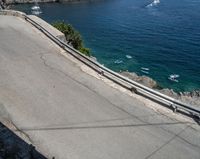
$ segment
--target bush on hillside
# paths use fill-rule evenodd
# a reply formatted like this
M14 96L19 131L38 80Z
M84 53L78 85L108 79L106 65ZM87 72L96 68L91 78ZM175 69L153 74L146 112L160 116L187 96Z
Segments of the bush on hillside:
M74 48L78 50L82 53L88 56L91 56L90 50L89 49L84 47L82 38L79 32L75 30L72 26L72 25L64 23L65 22L56 22L52 24L52 25L64 34L68 44L72 45Z

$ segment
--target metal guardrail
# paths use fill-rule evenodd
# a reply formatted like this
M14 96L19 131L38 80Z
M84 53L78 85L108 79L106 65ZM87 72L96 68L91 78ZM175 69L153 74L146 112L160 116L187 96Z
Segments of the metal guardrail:
M173 98L156 91L136 82L113 71L107 68L95 61L94 61L90 58L84 55L77 50L72 47L59 39L59 38L56 37L42 26L33 20L25 14L21 13L22 12L17 12L17 14L14 12L15 14L13 15L21 14L20 17L24 17L24 19L40 30L42 32L48 37L65 50L77 59L85 64L102 75L116 83L130 90L130 91L134 91L135 93L140 94L153 100L162 104L166 105L172 109L175 111L173 112L179 111L185 114L186 112L186 114L198 117L199 120L200 118L200 109L194 107L194 106L184 103Z

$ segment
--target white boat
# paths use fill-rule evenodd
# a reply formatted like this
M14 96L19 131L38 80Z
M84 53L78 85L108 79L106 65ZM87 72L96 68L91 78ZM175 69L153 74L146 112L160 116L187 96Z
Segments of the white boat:
M176 82L180 82L176 79L180 77L180 76L176 74L172 74L167 78L170 80Z
M32 7L30 8L33 10L40 10L40 8L38 4L37 4Z
M37 15L41 14L42 12L37 2L36 2L34 6L31 7L31 10L32 14Z
M131 59L133 57L129 55L126 55L127 60L128 59Z
M160 3L160 0L154 0L153 3L155 5Z
M160 0L154 0L153 2L146 6L148 7L152 7L158 5L160 2Z

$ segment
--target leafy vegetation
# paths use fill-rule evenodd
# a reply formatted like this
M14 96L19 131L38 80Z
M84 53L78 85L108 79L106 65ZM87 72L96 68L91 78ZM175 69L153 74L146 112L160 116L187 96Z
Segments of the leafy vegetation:
M64 22L56 22L52 24L53 26L63 33L64 33L65 36L68 44L72 45L74 48L78 50L82 53L88 56L91 56L90 49L84 47L82 38L79 32L75 30L72 26L73 25L67 24Z

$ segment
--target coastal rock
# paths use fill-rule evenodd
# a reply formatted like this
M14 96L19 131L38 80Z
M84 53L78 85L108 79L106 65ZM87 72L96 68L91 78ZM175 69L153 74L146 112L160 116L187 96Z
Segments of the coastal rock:
M198 107L200 107L200 91L197 90L189 92L181 92L177 93L173 91L175 90L169 89L160 89L162 90L157 90L160 92L164 94L174 98L183 102L184 103L185 103Z
M177 99L179 99L180 95L175 92L174 91L173 89L163 88L165 89L156 90L164 94L174 98Z
M133 80L146 86L150 88L157 88L158 84L157 86L156 80L155 82L152 78L145 76L139 76L135 73L131 73L127 71L123 72L120 72L121 75L128 77L128 78Z
M120 74L133 80L150 88L152 88L164 94L181 101L184 103L186 103L200 108L200 90L196 90L189 92L181 92L177 93L172 89L165 88L163 89L157 89L159 88L158 84L154 80L149 77L145 76L140 76L135 73L131 73L127 71L123 72L120 72Z

